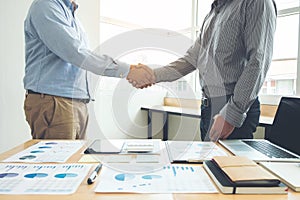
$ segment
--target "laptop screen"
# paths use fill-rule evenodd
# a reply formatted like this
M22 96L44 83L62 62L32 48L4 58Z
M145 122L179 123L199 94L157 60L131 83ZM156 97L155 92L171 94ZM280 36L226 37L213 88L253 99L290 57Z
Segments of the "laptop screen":
M266 139L297 154L300 155L300 98L290 97L282 97L278 107L270 133Z

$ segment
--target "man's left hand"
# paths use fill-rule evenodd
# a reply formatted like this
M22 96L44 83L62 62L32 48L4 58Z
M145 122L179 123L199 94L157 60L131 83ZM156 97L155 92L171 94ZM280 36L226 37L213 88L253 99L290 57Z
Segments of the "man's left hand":
M209 133L210 139L210 140L215 141L219 140L220 139L226 139L233 131L235 127L226 121L221 115L217 114L214 118L214 121Z
M132 65L130 66L130 70L128 74L127 79L134 87L139 88L145 88L155 83L155 79L156 79L153 71L151 68L145 65L139 63L138 65Z

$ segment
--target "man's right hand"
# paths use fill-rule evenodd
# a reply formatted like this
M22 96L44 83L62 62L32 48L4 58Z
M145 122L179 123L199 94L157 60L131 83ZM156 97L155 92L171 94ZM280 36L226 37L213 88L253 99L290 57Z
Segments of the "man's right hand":
M156 80L153 70L147 66L139 63L138 65L131 65L130 67L130 71L128 74L127 79L134 87L139 88L145 88L154 84Z

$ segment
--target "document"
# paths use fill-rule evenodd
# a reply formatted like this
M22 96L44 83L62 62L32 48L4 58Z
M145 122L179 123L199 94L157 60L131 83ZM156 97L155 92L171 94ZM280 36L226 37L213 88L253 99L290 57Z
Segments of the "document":
M102 169L99 176L99 182L94 192L101 193L109 193L113 192L120 193L218 193L215 187L204 170L202 166L196 166L178 165L172 164L174 165L169 165L163 166L154 170L141 173L129 173L125 171L118 171L112 168L104 167Z
M1 163L0 166L0 194L66 194L70 194L75 192L81 183L87 175L87 174L90 169L91 165L83 164L8 164Z
M38 144L33 145L22 151L8 158L1 162L24 162L28 163L59 162L65 162L84 145L85 141L44 141L40 142L36 143Z
M191 141L167 141L166 143L167 149L169 153L170 160L172 163L189 162L193 163L191 162L201 163L205 160L209 160L213 158L215 156L227 156L226 152L219 147L213 142Z

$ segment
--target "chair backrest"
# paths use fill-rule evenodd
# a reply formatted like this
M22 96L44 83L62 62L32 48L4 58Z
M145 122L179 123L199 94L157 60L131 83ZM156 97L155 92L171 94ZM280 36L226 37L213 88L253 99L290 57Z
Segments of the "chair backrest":
M300 155L300 98L294 97L282 97L279 104L270 133L266 139L299 155Z

